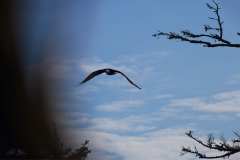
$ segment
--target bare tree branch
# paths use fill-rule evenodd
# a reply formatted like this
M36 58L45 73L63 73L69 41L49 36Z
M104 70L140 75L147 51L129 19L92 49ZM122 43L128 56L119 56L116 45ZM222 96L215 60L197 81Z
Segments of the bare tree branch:
M235 144L240 142L240 138L238 133L236 132L233 133L236 135L237 135L237 139L234 139L232 144L230 144L226 141L224 137L223 137L217 142L212 135L209 135L207 140L205 141L202 140L194 136L193 137L192 131L190 131L186 133L187 136L192 139L196 142L202 146L211 150L214 150L221 153L222 154L210 156L200 152L195 146L194 148L188 147L183 147L182 150L183 153L181 154L189 153L194 154L196 157L204 159L214 159L223 158L227 158L236 153L238 153L240 152L240 148L239 144Z
M174 39L183 41L191 43L201 44L205 47L227 47L240 48L240 43L233 43L228 40L225 39L223 35L223 26L222 26L224 22L222 21L220 16L219 11L221 9L220 4L213 0L211 5L208 3L206 4L208 8L209 9L214 12L214 13L216 17L210 17L208 18L217 22L217 27L213 27L209 25L204 25L204 31L207 33L196 34L191 32L187 30L181 31L180 33L172 32L161 32L159 31L151 36L158 38L161 36L165 36L169 39ZM238 31L237 33L240 37L240 33ZM213 31L216 33L211 32L209 31Z
M216 26L204 25L204 33L197 34L187 30L180 31L179 33L173 32L163 32L159 31L151 36L158 38L164 36L171 40L178 40L186 42L191 43L199 44L205 47L227 47L240 48L240 43L234 43L229 40L225 39L223 29L223 22L221 18L219 10L221 9L220 4L213 0L211 4L209 3L206 4L207 8L214 13L215 17L207 17L211 20L216 21ZM231 141L227 141L224 137L222 137L216 141L213 135L208 136L207 140L203 140L192 135L192 130L186 133L187 136L196 142L201 146L210 150L215 151L213 155L206 154L198 150L197 146L191 147L182 147L182 155L188 153L192 154L199 158L205 159L209 159L228 158L232 155L240 152L240 134L237 132L233 132L237 138L232 139ZM235 33L240 37L240 32Z

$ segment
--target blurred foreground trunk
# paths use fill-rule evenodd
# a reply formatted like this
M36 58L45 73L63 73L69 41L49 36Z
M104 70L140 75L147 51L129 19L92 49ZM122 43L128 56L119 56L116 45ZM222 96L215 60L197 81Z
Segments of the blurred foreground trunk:
M17 18L18 14L18 3L22 2L19 0L0 0L0 12L1 52L0 56L1 68L1 89L2 95L0 105L0 125L1 129L0 134L0 156L5 157L11 155L16 155L15 151L20 150L31 157L38 157L56 154L59 152L59 147L57 144L57 139L53 130L52 116L51 116L49 108L49 101L47 95L48 89L44 83L45 78L43 74L35 75L33 80L31 89L27 88L25 79L26 77L22 60L23 56L21 45L21 38L18 33L18 27L21 25Z

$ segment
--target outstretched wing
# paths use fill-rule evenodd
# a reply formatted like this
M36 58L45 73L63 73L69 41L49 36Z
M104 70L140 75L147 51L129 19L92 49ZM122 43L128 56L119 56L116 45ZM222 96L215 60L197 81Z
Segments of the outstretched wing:
M131 82L131 84L139 89L141 89L138 85L133 82L123 73L119 71L115 70L115 71L119 73L127 79L130 84Z
M105 72L105 70L103 69L99 70L98 70L91 73L81 82L79 83L82 84L88 81L96 76Z

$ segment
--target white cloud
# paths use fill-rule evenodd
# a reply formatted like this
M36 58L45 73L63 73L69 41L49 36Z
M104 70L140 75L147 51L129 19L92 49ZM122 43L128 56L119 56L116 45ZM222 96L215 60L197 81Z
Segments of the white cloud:
M118 112L129 109L134 108L138 108L143 106L144 102L145 101L139 100L118 100L120 101L115 101L107 104L99 105L95 108L98 108L96 109L100 111L111 112Z
M219 93L214 95L213 98L217 100L226 100L239 99L240 97L240 90L235 90L237 91L232 91Z
M195 110L209 112L225 113L227 112L232 113L236 112L240 112L240 91L238 90L236 91L224 92L216 94L207 99L206 98L202 98L196 97L192 98L176 99L171 101L169 105L169 106L176 107L189 107Z
M151 98L155 100L169 99L174 97L174 95L170 94L161 94L157 95L153 97Z
M120 133L136 133L136 132L140 133L148 131L153 130L159 127L159 123L169 117L170 116L166 116L159 114L151 114L133 115L129 115L125 117L90 117L90 115L72 112L68 113L63 115L65 116L61 116L59 123L65 127L66 128L72 128L73 125L75 127L73 128L93 129L97 131L102 131Z
M127 160L146 160L144 159L152 160L159 159L170 160L177 159L181 160L192 159L193 155L184 156L180 156L181 148L183 146L196 146L205 153L209 153L209 150L204 149L198 143L198 145L192 140L190 138L186 137L184 133L190 129L186 123L184 128L169 128L163 129L154 127L157 121L161 120L161 117L157 116L154 117L142 115L137 115L129 116L125 118L91 118L87 115L81 115L81 113L72 114L71 119L76 120L83 121L87 124L89 124L89 126L85 128L71 128L64 129L69 137L68 141L74 146L78 146L86 139L90 139L90 146L89 146L92 151L89 158L91 160L98 159L102 160L107 159L120 160L118 159ZM202 139L210 133L217 133L216 130L212 131L208 131L208 133L204 133L203 131L199 132L197 136ZM138 133L137 135L133 134L128 134L135 131ZM191 126L191 130L194 130Z
M112 118L93 118L89 127L87 128L89 128L100 131L107 131L121 133L132 132L136 132L147 131L157 128L151 125L147 125L146 120L147 117L137 116L129 116L125 118L120 118L116 119Z
M235 85L240 83L240 74L235 74L229 78L231 79L226 82L226 83L230 85Z
M90 139L90 148L94 151L90 155L89 159L103 159L95 154L101 151L105 153L105 155L109 153L121 157L120 159L127 160L147 160L145 159L151 160L162 159L166 160L185 159L189 156L180 156L181 148L184 145L188 146L189 145L193 145L192 141L184 135L187 129L174 129L168 128L170 129L160 129L156 131L149 132L145 134L138 136L132 136L120 135L98 131L90 130L74 130L70 131L71 136L72 138L68 140L76 145L81 143L77 137L81 135L83 139Z

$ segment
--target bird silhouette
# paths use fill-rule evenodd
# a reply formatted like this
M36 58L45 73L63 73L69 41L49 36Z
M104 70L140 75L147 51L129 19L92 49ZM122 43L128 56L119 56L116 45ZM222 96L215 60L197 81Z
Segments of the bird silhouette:
M141 89L141 88L130 80L125 74L120 71L113 69L107 68L103 68L105 69L102 69L94 71L87 76L82 82L79 83L82 84L90 80L96 76L101 75L99 74L105 73L107 75L111 75L120 74L126 78L130 84L131 84L139 89Z

